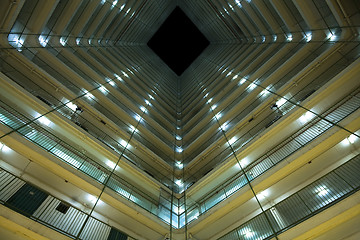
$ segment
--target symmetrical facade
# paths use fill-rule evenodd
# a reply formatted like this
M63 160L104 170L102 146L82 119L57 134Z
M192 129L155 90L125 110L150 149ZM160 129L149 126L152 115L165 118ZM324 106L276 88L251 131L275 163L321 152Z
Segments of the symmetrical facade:
M2 0L0 10L1 39L0 44L0 167L1 235L9 239L214 239L360 239L358 226L360 222L360 155L360 38L360 2L353 0L100 0ZM211 43L180 78L145 45L177 5L183 10Z

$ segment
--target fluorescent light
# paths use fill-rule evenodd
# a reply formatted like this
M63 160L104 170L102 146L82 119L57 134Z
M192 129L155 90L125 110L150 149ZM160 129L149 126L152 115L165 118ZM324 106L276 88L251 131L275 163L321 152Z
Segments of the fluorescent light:
M85 95L86 97L90 99L94 98L94 96L89 92L88 91Z
M110 169L114 169L116 165L113 161L107 160L106 163L106 165L110 167Z
M135 127L131 125L130 128L131 131L134 132L138 132L138 131Z
M216 119L220 119L222 116L222 114L221 113L217 113L215 116Z
M179 179L175 181L175 185L176 183L179 187L183 186L183 184L182 180Z
M99 90L103 93L107 93L108 91L104 86L100 86L102 87L99 87Z
M44 116L41 117L37 120L44 125L49 126L51 123L51 121L47 118Z
M207 102L207 103L211 103L211 102L213 99L214 98L210 98Z
M245 80L247 79L243 78L239 81L239 85L241 85L247 81Z
M235 140L239 139L235 136L233 137L229 140L229 144L231 145L237 141Z
M183 164L180 162L176 162L176 167L180 169L183 169Z
M347 138L349 142L353 144L358 138L356 135L352 134Z
M44 47L47 45L48 41L48 39L44 36L40 35L39 38L40 45Z
M279 99L276 103L277 107L279 107L286 103L287 100L284 98Z
M126 143L128 142L124 140L120 140L120 142L121 146L126 147L128 143Z
M76 111L77 107L77 105L73 104L75 103L69 102L65 104L67 105L66 106L70 108L71 110Z
M292 33L291 35L290 33L287 37L287 41L291 42L293 39Z
M134 117L136 120L137 121L141 121L142 118L137 114L135 114Z
M119 81L123 81L123 80L119 75L115 74L114 75Z
M65 37L61 37L60 40L60 44L63 46L65 46L66 42L66 38Z
M178 135L176 135L176 140L180 141L181 139L182 141L182 137Z
M183 152L183 148L180 147L176 147L176 152L181 153Z
M211 110L212 110L216 109L217 105L213 105L212 107L211 105Z
M228 123L227 122L223 124L220 126L220 128L221 130L226 131L226 130L228 127Z
M261 200L262 200L269 196L269 190L267 189L257 194L258 199Z
M305 123L309 121L316 116L314 115L316 114L312 114L314 113L307 111L309 112L307 112L300 117L299 120L303 123Z
M140 106L140 110L143 112L147 112L147 110L144 106Z
M249 86L249 90L252 90L258 86L254 83L251 83Z
M311 41L312 37L312 34L310 33L306 35L306 40L307 42Z
M145 98L145 102L147 105L151 105L151 103L146 99Z

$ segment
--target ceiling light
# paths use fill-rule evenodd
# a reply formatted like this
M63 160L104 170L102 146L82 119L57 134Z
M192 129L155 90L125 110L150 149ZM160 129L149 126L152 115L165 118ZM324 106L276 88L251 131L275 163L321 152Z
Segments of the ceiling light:
M76 44L79 45L81 40L81 38L76 38Z
M146 113L147 111L147 110L144 106L140 106L140 109L141 111Z
M184 186L183 185L183 183L181 179L179 179L175 181L175 184L179 186L180 187Z
M287 41L290 42L293 40L292 34L289 34L287 37Z
M126 147L128 143L127 142L127 141L121 139L120 141L120 145L124 147Z
M238 75L236 75L231 79L234 80L238 78Z
M109 169L114 169L116 165L113 161L107 160L106 163L107 166L111 168Z
M181 153L183 152L183 148L180 147L176 147L176 152Z
M44 47L47 45L48 41L48 39L44 36L40 35L39 38L40 45Z
M85 95L85 97L89 98L90 99L94 98L94 96L89 92L88 91Z
M257 198L260 200L262 200L269 196L269 190L267 189L257 194Z
M131 131L134 132L138 132L138 131L135 127L131 125L130 128Z
M300 122L305 123L309 121L313 118L315 117L315 113L314 115L313 113L308 111L299 118Z
M358 138L356 135L352 134L347 138L352 145Z
M207 102L207 103L211 103L211 102L213 99L214 98L210 98Z
M279 107L286 103L287 100L284 98L279 99L276 103L277 107Z
M217 105L213 105L212 107L211 105L211 110L212 110L216 109Z
M176 135L176 140L180 141L181 139L182 141L182 137L178 135Z
M99 89L103 94L104 92L104 94L108 92L108 91L104 86L100 86L102 87L99 87Z
M66 38L65 37L61 37L60 40L60 44L63 46L67 45L66 44Z
M312 38L312 34L310 33L309 32L306 36L306 41L309 42L310 42Z
M123 81L123 80L119 75L115 74L114 75L119 81Z
M229 141L230 146L231 145L236 142L237 138L235 135L234 137L232 137Z
M47 118L44 116L41 117L37 120L42 124L48 126L51 124L51 121Z
M67 105L66 106L70 108L71 110L76 111L77 107L78 109L77 105L73 104L75 103L69 102L65 104Z
M114 0L116 1L113 1L111 9L112 8L114 8L118 2L118 0Z
M239 81L239 85L241 85L247 81L245 80L247 79L243 78Z
M176 162L176 167L179 169L183 169L183 164L180 162Z

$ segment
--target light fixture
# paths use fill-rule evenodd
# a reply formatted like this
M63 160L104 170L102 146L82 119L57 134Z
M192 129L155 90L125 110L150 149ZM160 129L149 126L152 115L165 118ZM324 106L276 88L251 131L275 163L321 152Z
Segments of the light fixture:
M237 138L236 136L235 136L231 138L228 143L231 145L236 142Z
M120 145L124 147L126 147L128 143L127 142L127 141L121 139L120 141Z
M241 85L247 81L245 80L247 79L243 78L239 81L239 85Z
M136 115L135 113L134 118L137 120L135 121L139 121L138 122L142 120L141 115L140 117L137 113Z
M86 98L91 99L95 97L89 92L86 92L85 97L88 97Z
M292 34L289 34L287 37L287 41L290 42L294 39L293 38Z
M41 46L46 47L47 43L48 43L48 39L44 36L40 35L39 37L39 41Z
M104 94L108 92L108 91L104 86L100 86L102 87L99 87L99 89L103 94L104 92Z
M177 179L176 181L175 179L175 184L179 186L180 187L184 186L183 185L183 183L181 179Z
M306 42L310 42L312 38L312 34L311 33L307 33L309 34L306 34Z
M211 105L211 110L212 110L216 109L217 105L216 104L212 106Z
M269 196L269 190L267 189L257 194L257 198L260 200L262 200Z
M355 142L358 138L356 135L352 134L347 138L348 140L351 144L355 143Z
M176 147L176 152L181 153L183 152L183 148L180 147Z
M182 137L178 135L176 135L176 140L180 141L181 139L182 141Z
M176 167L179 169L183 169L183 164L180 162L176 162Z
M66 44L66 38L65 37L61 37L60 40L60 44L63 46L67 45Z
M140 106L140 109L141 111L146 113L147 111L147 110L144 106Z
M119 81L123 81L123 80L119 75L115 74L114 75Z
M221 113L217 113L214 118L216 118L218 121L222 116L222 114Z
M248 88L250 91L257 87L257 86L254 82L250 84Z
M286 103L287 100L285 98L281 98L276 102L276 106L279 107Z
M316 117L314 116L316 115L311 112L308 111L299 118L300 122L305 123L309 121L313 118Z
M107 160L106 163L107 166L111 168L109 169L114 169L116 165L113 161Z
M130 128L131 131L134 132L138 132L138 131L135 127L131 125Z
M44 116L41 117L37 120L42 124L48 126L51 124L51 121L47 118Z
M211 102L213 99L214 98L210 98L207 102L208 104L211 103Z
M79 45L81 40L81 38L76 38L76 44Z
M78 109L77 105L73 104L75 103L69 102L65 104L67 105L66 106L70 108L71 110L76 111L77 107Z

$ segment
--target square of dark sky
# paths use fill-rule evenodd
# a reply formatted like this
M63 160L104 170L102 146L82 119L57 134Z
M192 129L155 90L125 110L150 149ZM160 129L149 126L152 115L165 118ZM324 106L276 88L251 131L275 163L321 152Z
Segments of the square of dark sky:
M179 7L176 7L174 11L169 16L150 40L147 44L179 77L202 52L209 44L209 42L205 37Z

